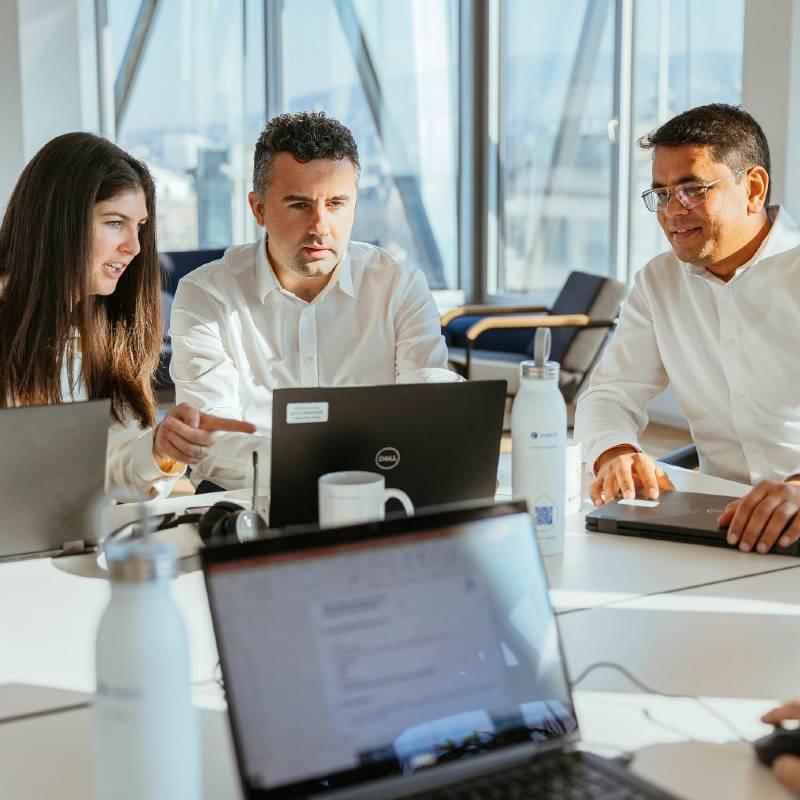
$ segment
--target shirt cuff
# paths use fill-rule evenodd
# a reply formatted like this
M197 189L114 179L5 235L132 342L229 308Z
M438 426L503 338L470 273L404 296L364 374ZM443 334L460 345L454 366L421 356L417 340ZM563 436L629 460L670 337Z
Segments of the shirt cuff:
M585 464L588 472L594 475L594 466L599 456L608 450L618 446L629 445L635 448L639 452L643 452L638 442L632 438L627 438L623 435L616 436L612 435L605 437L594 444L588 452Z
M174 478L179 477L186 471L186 465L170 459L173 466L167 470L161 468L155 458L153 452L153 431L149 430L138 439L134 452L133 467L136 475L145 482L153 482L165 478ZM160 463L164 463L167 459L162 459Z

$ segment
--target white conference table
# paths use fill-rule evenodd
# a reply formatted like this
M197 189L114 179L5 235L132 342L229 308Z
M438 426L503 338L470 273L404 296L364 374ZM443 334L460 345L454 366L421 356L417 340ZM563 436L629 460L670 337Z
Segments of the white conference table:
M777 700L800 694L800 676L795 683L791 666L800 654L800 637L791 638L800 610L793 559L584 532L582 514L569 518L564 554L545 559L570 673L574 679L588 664L603 660L617 661L658 691L703 695L749 738L767 732L757 717ZM27 561L0 565L0 682L56 688L0 690L0 794L10 800L48 795L47 786L65 800L87 796L91 786L90 742L91 710L84 708L3 724L11 709L47 709L69 702L59 689L88 693L94 690L94 641L96 625L109 596L106 580L83 576L98 573L90 556ZM631 768L685 798L784 798L789 796L755 760L749 745L735 741L735 735L695 701L660 697L643 692L613 672L595 671L574 693L586 746L613 756L618 749L638 751ZM187 625L191 650L196 704L203 709L206 797L239 796L221 692L209 681L215 674L217 655L201 572L195 571L176 577L172 590ZM748 487L677 469L669 469L677 488L740 496ZM188 525L171 535L185 553L197 544L196 533ZM508 458L500 459L498 500L509 495ZM196 497L160 501L159 508L175 510L199 504ZM204 495L203 505L218 498Z

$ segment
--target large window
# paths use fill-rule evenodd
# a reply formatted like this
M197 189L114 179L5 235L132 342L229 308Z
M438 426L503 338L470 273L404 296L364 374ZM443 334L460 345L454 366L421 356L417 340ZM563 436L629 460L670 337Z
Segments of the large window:
M715 102L738 104L741 100L742 51L744 19L744 0L638 0L635 7L633 128L634 144L632 155L630 206L630 249L631 275L668 246L654 214L644 208L640 195L651 183L651 153L634 146L636 139L682 111L698 105Z
M500 187L499 209L501 235L496 292L502 294L523 292L548 296L561 286L571 269L607 273L610 268L610 242L612 206L612 144L609 134L609 121L613 118L614 44L614 0L564 0L560 3L533 3L528 0L508 0L501 6L501 62Z
M400 260L423 269L433 290L470 288L479 299L523 294L550 301L572 269L625 278L665 247L655 217L644 210L638 195L650 182L650 154L636 149L634 140L684 108L710 101L740 102L744 0L493 0L238 0L96 0L97 8L107 5L111 37L106 61L113 85L112 136L151 165L158 184L159 245L165 250L222 247L254 238L256 230L247 206L254 143L267 117L284 111L323 110L352 129L361 153L362 175L354 238L381 245ZM473 229L488 243L485 253L466 243Z
M280 61L268 64L281 78L276 90L281 111L324 110L351 128L359 147L362 169L358 210L352 238L380 245L399 259L423 269L433 289L457 288L458 50L458 3L454 0L404 0L400 2L376 2L372 0L282 0L280 19Z
M149 163L157 185L159 248L166 251L225 247L253 236L246 199L252 167L252 146L264 121L263 7L260 1L231 3L218 0L164 0L158 3L109 0L108 7L114 85L116 138L119 144Z

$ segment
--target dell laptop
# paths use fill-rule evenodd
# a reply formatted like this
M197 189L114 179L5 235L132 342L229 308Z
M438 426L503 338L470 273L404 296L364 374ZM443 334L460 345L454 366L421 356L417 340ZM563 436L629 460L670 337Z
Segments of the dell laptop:
M107 439L110 416L110 400L97 400L41 406L8 408L0 409L0 501L3 510L0 519L0 561L75 554L95 548L97 543L91 512L93 505L104 490Z
M633 776L615 762L575 750L580 737L561 645L531 518L524 502L432 512L427 515L322 531L313 530L250 542L206 547L201 555L244 796L249 799L302 798L381 800L392 798L669 798L667 794Z
M698 493L668 491L662 493L657 500L642 499L614 500L588 513L585 521L586 529L590 531L721 547L736 547L727 543L727 528L718 528L717 519L728 504L738 498ZM800 556L800 541L785 548L774 546L770 552L777 554Z
M494 498L506 393L506 381L479 381L471 382L387 385L337 388L305 388L276 390L273 394L270 495L270 528L312 523L318 519L317 480L323 474L343 470L365 470L384 474L387 487L406 491L416 509L476 499Z

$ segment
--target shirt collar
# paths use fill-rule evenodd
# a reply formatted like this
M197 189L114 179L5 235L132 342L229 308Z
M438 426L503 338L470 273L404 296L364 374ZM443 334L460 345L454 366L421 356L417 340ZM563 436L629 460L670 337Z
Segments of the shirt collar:
M266 235L258 242L255 262L257 291L259 299L263 303L269 293L274 290L280 290L281 286L266 256L266 243L267 239ZM356 294L349 251L349 248L345 253L344 257L334 270L328 285L322 294L326 294L338 285L339 289L351 298L355 298Z

